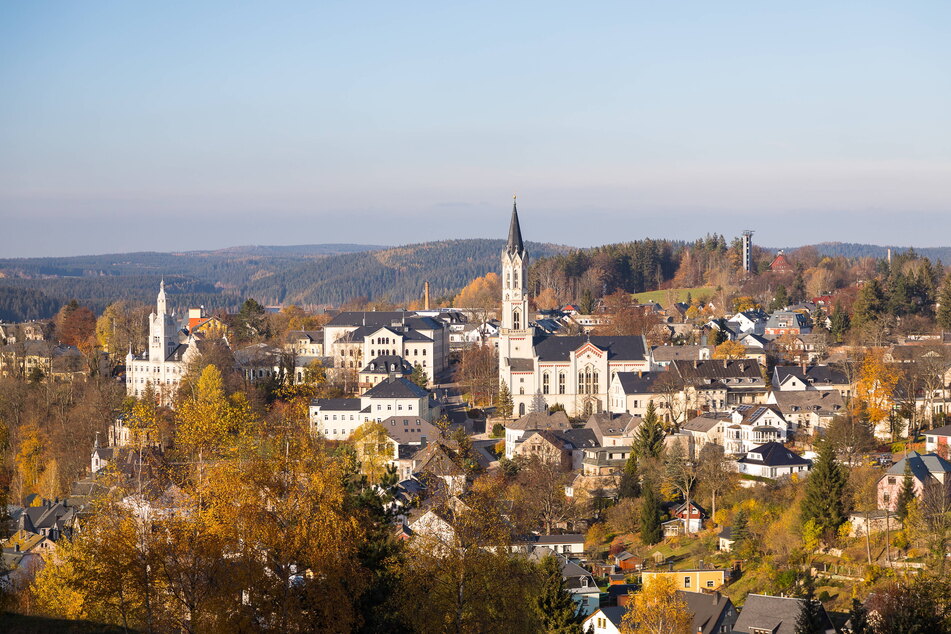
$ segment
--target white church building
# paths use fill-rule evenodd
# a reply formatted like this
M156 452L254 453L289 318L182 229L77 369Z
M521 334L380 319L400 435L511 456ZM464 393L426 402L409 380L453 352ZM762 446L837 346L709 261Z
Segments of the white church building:
M174 314L168 311L164 282L162 280L157 298L156 312L150 313L148 347L142 355L133 355L131 350L126 358L126 379L127 395L138 397L142 395L150 383L162 404L170 403L186 371L187 363L200 354L194 337L186 334L179 329Z
M509 387L513 402L513 415L520 416L532 411L532 404L537 395L545 401L547 407L561 403L569 415L578 416L609 410L609 389L612 375L619 372L643 372L652 370L650 348L642 336L561 336L540 334L531 323L527 290L528 256L522 238L516 206L514 202L507 244L502 251L502 323L499 338L499 379Z

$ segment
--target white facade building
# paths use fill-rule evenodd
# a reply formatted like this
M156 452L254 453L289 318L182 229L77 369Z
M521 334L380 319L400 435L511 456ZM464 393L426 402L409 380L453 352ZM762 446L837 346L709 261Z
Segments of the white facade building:
M180 332L173 314L169 313L163 280L157 298L156 311L149 315L149 336L147 352L136 356L130 351L126 358L126 379L127 395L138 397L144 393L147 386L151 385L162 404L170 403L185 373L188 362L200 354L195 339Z

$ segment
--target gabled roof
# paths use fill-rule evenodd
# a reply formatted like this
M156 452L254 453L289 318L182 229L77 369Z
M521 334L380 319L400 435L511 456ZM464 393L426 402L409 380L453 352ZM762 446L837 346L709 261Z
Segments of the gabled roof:
M845 374L837 369L827 365L817 365L806 368L805 373L800 366L775 366L774 373L779 385L784 383L791 377L797 378L804 383L811 385L840 385L849 383Z
M311 406L315 406L326 411L352 411L359 412L361 409L361 400L357 398L339 398L333 399L319 398L311 400Z
M833 414L844 411L845 403L840 393L836 390L782 390L773 392L773 396L780 411L786 415L810 412L815 412L819 414Z
M925 435L946 436L951 437L951 425L948 425L941 427L930 430L924 432Z
M708 359L712 357L714 346L706 345L664 345L651 348L653 357L656 362L666 362L676 360L686 360L690 361L702 359Z
M533 412L525 415L507 425L507 429L523 430L528 431L549 429L566 430L571 428L570 422L567 415L564 411L560 411L550 414L543 412Z
M913 451L890 467L885 474L892 475L904 475L906 462L910 465L911 471L913 476L922 482L927 482L933 473L951 473L951 463L934 453L923 454Z
M781 444L776 442L768 442L753 449L747 453L745 457L737 461L739 463L760 465L774 467L791 466L810 465L811 461L800 456L789 450ZM762 457L761 459L755 458L750 458L751 454L757 454Z
M443 323L431 317L420 317L415 312L403 311L343 311L334 317L326 326L332 327L349 326L357 327L364 326L370 328L374 331L382 327L390 327L396 325L405 326L418 330L438 330L446 327Z
M364 393L363 397L372 398L428 398L430 392L403 377L388 377Z
M765 415L769 412L773 413L785 422L782 413L776 405L757 405L741 404L736 407L734 411L742 415L742 424L754 424Z
M533 343L536 355L540 361L569 361L571 353L590 343L600 350L606 351L609 361L645 361L647 357L643 337L637 336L596 336L578 335L576 336L545 336L535 337Z
M677 360L673 361L670 367L674 369L684 380L690 381L734 379L734 378L755 379L750 385L760 385L764 383L757 362L745 359L739 360L730 360L713 359L709 360L689 361Z
M615 374L625 395L636 394L648 394L654 391L653 387L658 377L658 373L646 372L618 372Z
M731 421L731 414L720 412L706 412L688 421L681 426L682 430L692 431L700 433L707 433L719 424Z
M368 373L387 374L391 372L400 372L404 374L410 374L414 371L412 365L401 356L397 355L382 355L375 358L366 365L361 371L361 373Z
M734 632L750 633L754 628L767 630L773 634L796 634L796 623L804 600L790 597L778 597L754 594L749 593L734 627ZM820 604L821 617L824 622L824 634L835 634L835 629L824 609Z

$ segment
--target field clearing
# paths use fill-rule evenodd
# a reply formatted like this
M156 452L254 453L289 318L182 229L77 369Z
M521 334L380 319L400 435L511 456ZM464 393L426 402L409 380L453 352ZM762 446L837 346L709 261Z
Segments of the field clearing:
M674 302L682 302L686 300L688 293L694 300L706 296L712 296L715 291L715 287L709 286L701 287L670 289L651 291L633 294L633 298L639 303L644 303L655 302L665 306L669 302L668 297L672 296Z

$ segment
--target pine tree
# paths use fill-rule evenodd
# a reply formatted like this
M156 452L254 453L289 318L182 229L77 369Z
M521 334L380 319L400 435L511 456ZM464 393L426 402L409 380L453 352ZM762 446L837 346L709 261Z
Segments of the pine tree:
M903 523L908 513L908 505L915 497L915 493L910 461L906 460L902 485L896 503L896 513L899 520Z
M786 287L784 285L780 284L776 289L773 300L770 304L770 310L782 310L789 304L789 300Z
M428 377L425 370L418 362L414 367L413 371L410 377L410 381L423 388L426 388L428 384Z
M499 417L506 418L511 417L513 409L513 404L510 391L507 384L502 380L496 402L496 413Z
M845 493L847 482L847 477L842 467L836 460L835 451L831 443L825 442L820 446L819 454L806 483L806 492L801 507L802 521L806 522L811 519L825 533L834 533L846 519Z
M845 333L847 332L850 326L850 319L848 313L839 306L837 305L830 318L830 331L835 339L836 342L841 342Z
M872 634L868 619L868 613L863 603L856 598L853 598L851 608L849 614L850 630L850 634Z
M650 457L659 457L663 449L665 433L656 412L653 401L650 401L644 417L635 434L632 451L639 459Z
M536 600L536 606L542 625L542 632L553 634L582 634L581 617L577 612L575 603L570 593L567 589L558 559L554 556L549 555L543 559L540 565L540 571L542 579L541 591Z
M944 279L941 285L937 300L938 304L938 308L936 314L936 320L939 326L945 330L951 330L951 275L947 275Z
M662 534L661 529L661 521L659 500L653 482L645 480L642 487L643 493L641 501L640 518L640 535L643 542L649 545L651 545L661 541Z
M813 580L811 574L808 573L804 582L804 591L801 597L802 601L799 614L797 618L795 632L797 634L825 634L825 629L822 616L822 608L821 604L815 597L815 592Z
M731 529L731 535L734 542L734 548L739 548L746 540L748 536L748 517L747 513L744 509L740 509L736 514Z
M619 486L619 497L624 498L636 498L640 493L637 454L632 450L624 466Z
M805 299L806 291L801 267L797 271L793 284L790 290L790 298L793 303L801 302Z

